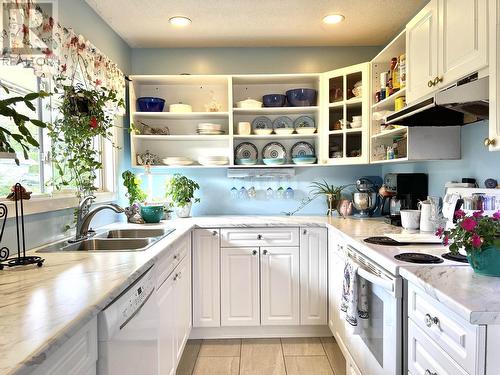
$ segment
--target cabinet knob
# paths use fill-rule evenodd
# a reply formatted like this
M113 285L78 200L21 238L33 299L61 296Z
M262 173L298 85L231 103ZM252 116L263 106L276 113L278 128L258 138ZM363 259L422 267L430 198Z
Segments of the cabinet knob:
M431 80L429 80L427 85L429 86L427 87L433 87L435 85L433 81Z
M425 317L425 322L426 326L430 328L433 324L437 326L439 325L439 320L437 317L433 317L429 314L426 314Z
M252 254L255 255L257 255L258 251L257 250L253 250Z
M494 139L485 138L484 141L484 145L487 147L491 146L495 146L496 144L496 139L492 138Z
M178 278L179 274L175 274L174 278L173 279L175 282Z
M307 233L307 229L304 229L303 232L304 235L308 234Z
M443 82L443 77L435 77L434 82L433 80L433 84L434 86L442 82Z
M432 372L431 370L427 369L425 371L425 375L438 375L437 372Z
M258 234L257 237L258 240L262 240L263 238L264 237L260 234Z
M175 260L179 259L178 258L178 255L174 255L173 258Z
M263 255L267 255L268 254L268 250L263 250Z
M212 230L212 235L215 236L219 233L215 230L213 232Z

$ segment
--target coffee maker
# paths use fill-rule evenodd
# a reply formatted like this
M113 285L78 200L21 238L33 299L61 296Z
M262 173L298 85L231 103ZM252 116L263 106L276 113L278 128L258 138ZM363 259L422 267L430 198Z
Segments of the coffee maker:
M383 187L385 199L382 199L381 214L386 217L386 222L393 225L401 226L401 221L400 210L405 209L418 209L418 202L426 200L428 195L428 178L427 174L421 173L389 173L385 175Z

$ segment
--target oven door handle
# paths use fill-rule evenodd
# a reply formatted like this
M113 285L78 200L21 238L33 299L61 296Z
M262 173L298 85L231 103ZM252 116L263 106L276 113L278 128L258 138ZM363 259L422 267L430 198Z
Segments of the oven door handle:
M387 280L377 276L373 274L358 266L358 275L363 278L375 285L379 286L387 290L392 293L395 292L395 284L393 280Z

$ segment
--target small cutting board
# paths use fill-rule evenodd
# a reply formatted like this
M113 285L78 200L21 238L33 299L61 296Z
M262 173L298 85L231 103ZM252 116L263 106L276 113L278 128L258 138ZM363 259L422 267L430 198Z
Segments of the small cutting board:
M384 235L398 242L403 243L408 243L431 244L441 244L442 240L438 237L433 234L435 233L397 233L399 234L391 233L385 233Z

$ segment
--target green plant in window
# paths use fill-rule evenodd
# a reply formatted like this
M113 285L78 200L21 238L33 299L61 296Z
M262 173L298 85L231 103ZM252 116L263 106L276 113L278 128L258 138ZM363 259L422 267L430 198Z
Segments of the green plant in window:
M92 193L97 189L95 185L98 170L102 169L101 150L95 146L99 138L113 142L113 135L111 131L114 124L116 109L124 106L123 100L118 97L116 91L104 87L92 88L87 88L82 85L78 84L74 86L62 86L63 91L62 102L59 108L59 114L54 123L48 125L48 134L52 141L52 156L55 169L53 180L54 187L59 190L67 187L76 186L78 198Z
M24 96L16 96L0 100L0 117L13 121L19 133L15 133L0 124L0 152L15 153L14 142L21 146L25 160L29 158L30 147L40 147L39 143L31 134L29 130L26 126L27 123L31 123L36 126L44 129L48 125L40 120L31 118L18 112L15 108L16 104L23 104L36 113L36 108L32 102L51 95L43 91L36 93L30 93ZM1 90L2 88L6 94L10 94L8 88L0 83ZM19 166L19 160L16 158L16 162Z
M199 198L194 199L194 194L200 187L196 182L180 174L176 173L172 177L171 179L167 181L166 188L166 197L170 199L172 204L178 207L183 207L187 205L193 201L196 202L200 202Z
M136 202L144 202L147 197L146 193L142 190L141 186L141 182L140 178L130 171L128 170L122 173L123 183L127 190L127 197L129 201L129 206L132 206Z

